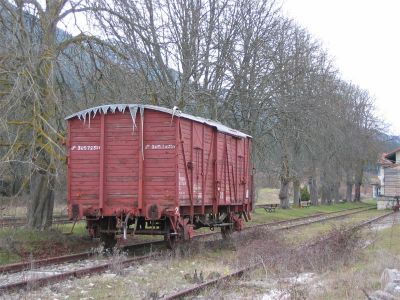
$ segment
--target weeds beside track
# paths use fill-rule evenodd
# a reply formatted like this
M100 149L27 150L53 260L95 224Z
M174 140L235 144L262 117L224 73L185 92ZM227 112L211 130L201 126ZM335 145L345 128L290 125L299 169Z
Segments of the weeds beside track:
M103 272L109 269L112 263L107 263L98 266L72 271L36 279L23 281L2 286L0 286L0 292L2 292L24 288L39 287L51 283L64 280L73 277L80 277L84 275L99 273ZM328 220L341 218L372 209L370 208L363 208L356 211L334 212L289 220L256 225L248 228L245 230L249 230L263 226L275 230L281 230L299 227L308 224L327 221ZM18 269L17 265L20 265L21 270L29 269L30 267L43 266L74 261L90 257L92 254L88 252L74 255L29 262L4 266L0 270L4 272L14 272ZM121 261L121 266L123 267L128 266L133 263L139 261L152 257L152 256L145 255L138 258L131 258ZM158 245L164 242L162 241L156 241L152 242L148 242L137 245L133 247L143 246L143 244L150 245ZM219 234L219 232L196 235L195 238L196 239L212 235Z
M207 288L235 278L240 277L246 273L265 266L262 261L243 268L221 277L216 279L207 281L194 286L165 296L161 299L166 300L181 299L181 298L196 294L203 290ZM348 229L348 230L352 230L359 229L366 226L378 221L389 216L393 214L393 212L388 213L360 223ZM306 243L302 248L308 248L313 246L322 245L331 237L329 236L326 237L315 242L311 243Z

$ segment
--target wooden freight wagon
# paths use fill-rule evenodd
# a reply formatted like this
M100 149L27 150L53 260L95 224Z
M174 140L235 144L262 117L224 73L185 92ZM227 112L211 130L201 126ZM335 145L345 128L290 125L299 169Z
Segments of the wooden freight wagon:
M205 227L220 227L224 236L234 230L242 230L243 222L249 218L252 207L253 192L252 183L252 169L250 157L251 137L214 121L182 113L178 110L174 110L148 105L121 104L95 107L74 114L66 118L68 122L68 205L69 217L76 220L86 218L90 236L103 238L107 244L112 245L116 234L122 234L126 238L126 234L162 234L170 245L178 240L191 238L194 229Z

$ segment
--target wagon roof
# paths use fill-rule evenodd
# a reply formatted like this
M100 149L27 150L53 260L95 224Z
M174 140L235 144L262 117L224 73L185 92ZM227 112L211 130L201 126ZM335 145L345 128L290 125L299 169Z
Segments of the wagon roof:
M69 116L64 119L67 120L77 117L78 119L85 120L91 117L92 115L92 119L98 113L106 114L109 112L115 113L117 111L124 112L128 108L132 116L134 122L135 117L138 110L142 112L145 108L146 109L154 110L166 113L182 118L188 119L211 126L217 128L218 131L230 134L231 135L241 137L251 137L251 136L239 131L226 126L217 121L195 116L189 114L183 113L180 110L170 109L163 107L150 105L140 104L112 104L108 105L104 105L90 108L80 111Z

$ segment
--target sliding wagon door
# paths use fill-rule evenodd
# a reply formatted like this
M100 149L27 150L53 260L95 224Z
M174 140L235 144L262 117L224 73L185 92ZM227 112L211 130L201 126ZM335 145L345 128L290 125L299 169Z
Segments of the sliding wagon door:
M177 204L176 199L176 130L174 119L168 114L153 110L145 110L143 118L144 127L143 128L143 157L138 159L143 159L143 208L147 217L154 218L160 217L163 210L167 208L174 209Z
M114 113L109 113L104 116L104 189L104 209L109 214L121 208L127 210L138 206L138 187L139 183L138 178L139 160L139 130L134 124L131 116L129 112L116 112ZM139 121L139 115L135 118Z

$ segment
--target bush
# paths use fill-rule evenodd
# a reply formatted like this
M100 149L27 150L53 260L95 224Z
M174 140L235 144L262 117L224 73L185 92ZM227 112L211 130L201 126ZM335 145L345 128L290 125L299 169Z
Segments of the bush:
M310 199L310 194L306 186L304 186L300 191L300 195L301 201L309 201Z

